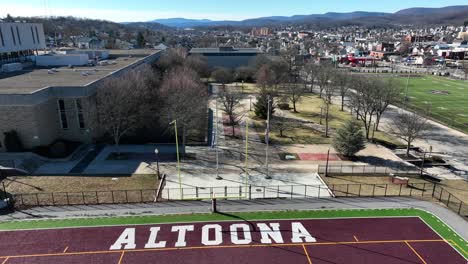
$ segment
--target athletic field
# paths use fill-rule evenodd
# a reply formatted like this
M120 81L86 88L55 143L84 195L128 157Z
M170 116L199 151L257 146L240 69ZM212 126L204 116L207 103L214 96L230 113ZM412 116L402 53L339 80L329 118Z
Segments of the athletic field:
M304 211L181 215L163 216L142 216L89 219L47 220L36 220L0 223L0 260L1 264L14 263L213 263L303 263L307 264L344 263L358 264L433 263L467 264L467 242L460 237L437 218L426 212L414 209L391 209L387 210Z
M451 80L447 78L433 76L429 76L415 77L411 77L409 80L408 93L409 101L409 105L419 111L427 114L434 119L468 133L468 82L464 81ZM401 77L401 81L403 88L406 88L407 77ZM403 89L403 98L405 94L405 89Z

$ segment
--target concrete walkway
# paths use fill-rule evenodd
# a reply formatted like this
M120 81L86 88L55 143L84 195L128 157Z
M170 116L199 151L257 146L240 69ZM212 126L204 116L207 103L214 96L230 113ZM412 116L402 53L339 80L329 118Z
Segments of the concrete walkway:
M468 222L450 210L428 201L423 201L409 198L397 197L384 197L380 198L336 198L314 199L288 199L244 200L218 200L218 210L225 212L273 211L287 210L360 209L382 209L405 208L415 208L425 210L433 214L438 217L450 226L466 240L468 240ZM4 215L0 215L0 221L18 220L25 219L43 219L85 217L98 217L144 215L185 214L196 213L209 213L211 204L210 201L176 201L172 202L139 204L92 205L53 207L40 207L12 213Z

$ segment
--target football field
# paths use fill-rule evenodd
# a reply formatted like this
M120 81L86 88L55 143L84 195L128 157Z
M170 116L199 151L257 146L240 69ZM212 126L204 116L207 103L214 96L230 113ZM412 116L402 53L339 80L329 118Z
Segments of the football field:
M425 76L409 78L408 93L408 102L410 107L418 111L426 114L438 121L447 125L452 126L467 133L468 131L468 81L453 80L446 78L427 75ZM404 99L407 79L405 76L400 78L403 89L402 96Z
M413 209L391 209L389 210L339 210L202 214L170 216L141 216L92 219L76 219L24 221L0 223L0 263L117 263L214 263L300 263L309 264L344 263L350 264L382 263L443 263L466 264L467 243L437 218L426 212Z

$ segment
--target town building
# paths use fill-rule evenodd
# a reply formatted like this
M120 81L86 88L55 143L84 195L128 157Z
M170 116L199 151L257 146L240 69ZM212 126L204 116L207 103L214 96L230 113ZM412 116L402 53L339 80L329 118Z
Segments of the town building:
M162 51L150 50L59 50L53 53L39 54L38 50L46 47L42 24L20 23L0 23L0 61L2 65L0 73L0 152L6 151L4 139L6 133L16 132L23 146L27 149L50 144L56 140L60 139L83 142L90 142L95 138L100 136L98 131L93 131L90 124L90 120L86 120L87 113L93 108L94 96L101 83L112 76L117 76L127 71L155 61L160 55Z
M264 53L260 50L255 48L245 48L223 47L217 48L192 48L189 53L189 55L195 55L195 54L204 56L207 60L208 65L212 69L218 67L222 67L232 69L242 66L246 66L254 60L258 55Z
M32 23L14 23L0 22L0 65L23 61L27 60L27 56L38 54L38 51L46 48L46 43L42 24Z

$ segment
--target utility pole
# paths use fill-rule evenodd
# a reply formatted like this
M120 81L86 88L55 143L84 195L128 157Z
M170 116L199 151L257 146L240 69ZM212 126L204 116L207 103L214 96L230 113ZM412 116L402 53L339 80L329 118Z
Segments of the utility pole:
M271 99L269 94L268 96L267 105L267 114L266 133L265 137L266 143L266 153L265 158L266 156L266 163L265 161L266 167L266 174L265 179L271 179L271 177L269 174L268 154L269 146L269 140L270 122L270 103Z

